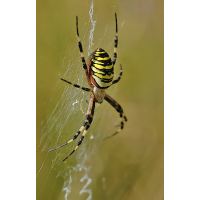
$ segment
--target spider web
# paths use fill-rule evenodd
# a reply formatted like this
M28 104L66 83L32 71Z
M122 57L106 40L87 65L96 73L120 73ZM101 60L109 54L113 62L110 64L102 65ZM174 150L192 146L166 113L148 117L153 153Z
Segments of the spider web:
M48 193L46 200L52 195L52 191L56 188L57 180L61 176L64 180L61 193L62 199L69 200L68 196L73 190L73 182L79 182L81 188L75 192L81 194L86 193L87 195L87 200L92 200L92 191L91 186L92 180L89 174L92 165L89 161L91 157L97 153L102 141L105 130L107 134L112 133L113 129L101 126L105 124L105 120L111 117L113 110L105 112L99 110L100 105L96 105L93 123L88 131L85 139L78 149L67 161L63 162L62 161L75 147L80 139L79 137L71 143L55 151L47 153L49 150L61 145L71 139L83 124L87 111L88 105L85 100L89 101L90 93L75 88L58 80L58 81L51 93L51 98L56 97L56 92L59 87L63 87L63 93L53 110L47 118L46 123L42 124L42 130L41 134L42 136L36 148L37 152L37 159L46 154L39 170L37 173L37 180L40 176L44 176L40 187L37 191L37 200L42 199L41 194L48 183L51 182L51 189ZM75 53L77 49L77 41L75 40L73 49L67 48L64 54L68 56L63 57L62 63L60 68L61 70L66 69L64 73L60 72L59 76L82 86L88 87L84 71L81 67L82 65L80 55ZM97 20L93 19L94 2L92 1L90 5L89 15L91 20L85 24L83 29L79 30L81 40L84 48L85 60L89 55L94 49L93 37ZM52 181L50 181L50 174L55 172L56 178ZM109 94L113 95L116 91L116 87L113 87ZM107 32L107 24L103 37L99 40L99 44ZM102 110L107 110L106 105L102 104L101 106ZM51 163L47 162L49 156L52 158ZM111 15L114 16L114 11L115 7L114 5ZM112 50L114 46L112 39ZM88 34L87 30L90 30Z

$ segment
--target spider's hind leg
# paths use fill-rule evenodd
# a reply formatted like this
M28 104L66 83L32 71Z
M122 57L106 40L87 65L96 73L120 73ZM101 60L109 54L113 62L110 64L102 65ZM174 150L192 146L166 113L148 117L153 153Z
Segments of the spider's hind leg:
M120 124L120 129L111 135L104 138L102 139L107 139L115 135L121 131L124 127L124 121L128 121L127 120L126 116L124 116L122 107L116 102L113 98L106 94L104 98L107 102L111 104L116 110L118 113L119 111L121 123Z
M73 137L72 139L62 145L48 151L50 152L58 149L70 143L74 140L76 139L86 126L87 124L86 120L83 125L79 130Z
M86 134L88 129L89 129L93 119L94 112L95 106L94 95L92 92L92 95L91 95L88 109L85 122L84 124L86 124L85 127L85 129L81 137L81 138L78 143L74 150L62 161L64 161L76 151L81 144Z

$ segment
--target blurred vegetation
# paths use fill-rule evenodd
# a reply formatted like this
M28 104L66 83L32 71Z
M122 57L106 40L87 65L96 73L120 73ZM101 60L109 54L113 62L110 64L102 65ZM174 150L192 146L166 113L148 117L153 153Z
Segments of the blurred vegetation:
M119 71L119 64L122 63L123 71L123 75L121 81L115 86L108 89L107 93L112 95L112 90L116 91L113 96L121 105L128 119L123 131L113 138L102 143L96 155L93 155L89 161L93 166L89 173L92 181L88 188L92 188L93 194L93 199L98 200L106 199L121 200L144 199L153 200L164 199L164 86L164 2L157 0L126 0L94 1L94 10L93 19L97 21L94 33L94 49L98 47L103 47L113 58L114 36L115 25L114 20L114 14L116 11L118 17L119 33L118 58L116 65L116 75ZM91 1L81 0L66 1L46 0L37 1L36 51L37 61L36 81L37 123L37 145L42 137L42 129L63 93L63 86L57 87L52 99L52 90L58 82L60 77L59 74L65 72L64 67L61 67L64 56L67 60L69 55L65 55L66 47L74 49L76 47L74 58L80 57L77 45L75 27L75 15L79 16L79 26L81 37L83 44L87 45L83 38L89 36L89 30L83 30L86 22L89 22L89 13ZM58 176L59 170L54 169L50 170L51 166L52 158L48 157L45 162L42 173L37 177L37 195L38 199L64 199L64 193L62 190L64 179L60 176ZM113 126L119 115L109 106L105 107L103 102L102 109L98 111L98 115L110 111L112 116L107 118L104 124L95 124L106 127L105 130L114 130ZM69 195L69 199L87 199L87 194L78 195L82 186L78 178L77 180L72 182L72 188L76 188ZM46 152L41 153L42 147L42 143L37 151L37 172L46 157ZM81 69L84 75L81 65L76 67ZM69 92L78 92L73 89ZM82 123L84 119L81 115ZM76 82L76 79L70 81ZM85 56L87 60L86 52Z

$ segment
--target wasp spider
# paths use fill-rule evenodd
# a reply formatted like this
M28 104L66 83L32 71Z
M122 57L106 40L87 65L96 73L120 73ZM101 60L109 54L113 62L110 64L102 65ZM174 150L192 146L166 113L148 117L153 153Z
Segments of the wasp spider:
M113 80L114 74L114 67L117 57L118 33L117 16L115 12L116 32L114 42L114 58L112 61L108 54L101 48L96 49L89 57L87 64L85 60L81 40L80 42L78 27L78 18L76 15L76 25L78 44L81 56L84 71L86 75L87 81L89 85L92 89L79 86L61 78L61 80L83 90L91 93L88 109L85 121L83 125L73 137L73 138L64 144L49 151L49 152L55 150L64 146L76 139L83 130L83 133L77 145L73 151L62 161L64 161L76 151L81 144L92 122L95 108L95 103L101 104L104 99L112 106L114 107L119 114L121 120L120 129L113 134L103 139L109 138L115 135L123 129L124 125L124 121L128 121L127 120L126 116L124 116L122 107L111 97L107 94L105 92L106 89L120 80L122 75L122 67L120 63L120 72L119 77L115 80Z

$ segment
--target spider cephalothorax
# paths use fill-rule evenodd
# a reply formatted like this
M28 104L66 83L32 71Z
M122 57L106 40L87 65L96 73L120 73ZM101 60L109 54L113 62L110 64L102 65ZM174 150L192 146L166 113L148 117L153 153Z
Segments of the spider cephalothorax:
M49 151L52 151L64 146L76 139L83 130L84 131L76 147L63 161L65 160L77 150L79 146L82 142L92 122L95 108L95 103L102 103L104 99L112 106L113 106L120 115L121 124L119 130L113 134L103 139L111 137L115 135L123 129L124 125L124 121L128 121L127 120L126 116L124 116L122 107L111 97L105 93L105 89L116 83L121 79L122 73L122 67L120 63L120 73L117 79L113 81L114 73L114 67L117 57L118 33L117 20L117 16L115 12L116 32L114 42L114 58L112 61L108 54L101 48L96 49L89 57L87 64L86 64L83 51L82 44L79 37L78 24L78 17L76 17L76 24L78 44L81 55L82 62L84 71L85 71L86 77L89 85L92 89L79 86L61 78L64 81L72 85L85 91L91 92L90 100L85 122L79 130L74 136L73 138L64 144Z

